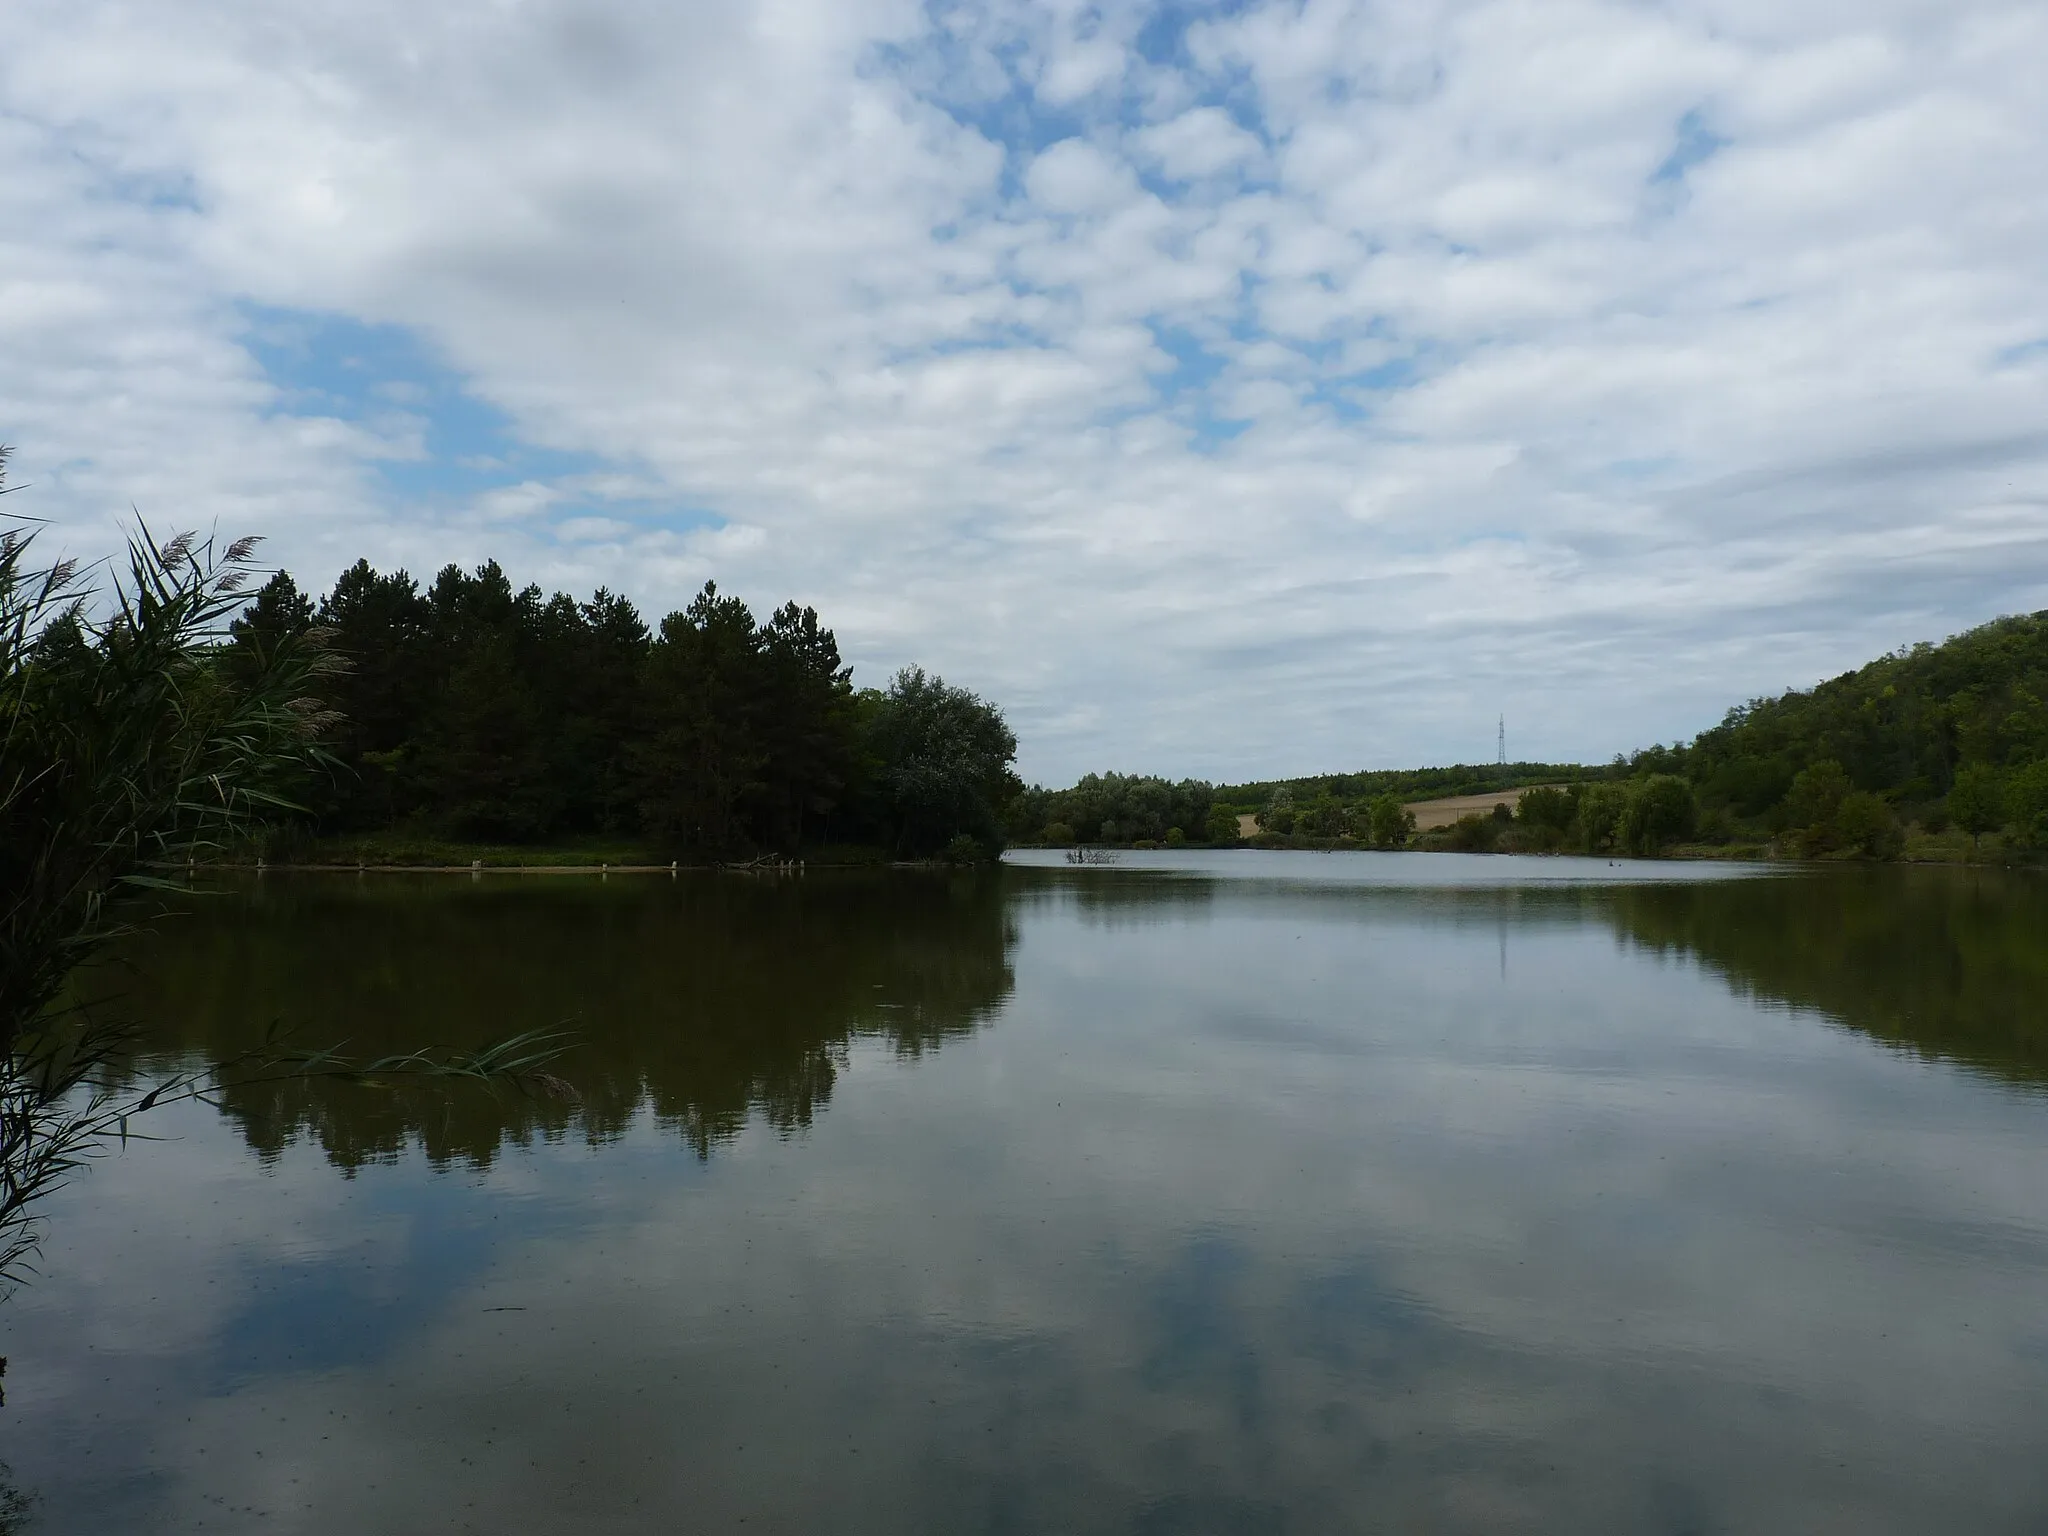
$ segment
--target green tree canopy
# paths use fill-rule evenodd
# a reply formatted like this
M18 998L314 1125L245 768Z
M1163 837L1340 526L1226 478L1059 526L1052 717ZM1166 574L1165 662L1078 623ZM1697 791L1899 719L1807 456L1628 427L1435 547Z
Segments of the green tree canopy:
M1003 839L999 812L1021 788L1011 771L1017 742L999 710L966 689L949 686L939 677L909 666L898 673L887 690L868 699L865 743L876 772L882 810L897 853L925 857L946 848L956 837L971 837L988 853L1000 849Z
M358 560L315 605L286 572L275 575L232 626L230 671L257 669L280 638L316 633L347 668L327 683L339 720L332 746L341 771L313 797L320 827L341 832L392 828L513 843L624 833L695 858L793 852L815 840L914 844L928 852L927 821L959 819L930 798L960 776L937 772L931 750L905 748L910 717L951 720L951 736L1008 763L1016 743L935 679L891 687L886 706L858 702L834 636L812 608L787 602L762 624L744 602L710 584L652 631L629 600L602 587L585 601L514 584L499 564L442 568L423 592L406 572L383 573ZM983 848L1000 847L1000 830L976 810L937 845L967 826ZM999 787L968 796L977 804L1015 788L1005 766L991 781L983 766L967 776Z
M1637 854L1653 854L1690 835L1698 814L1692 788L1681 776L1656 773L1629 785L1615 832L1621 842Z
M1415 817L1393 793L1382 793L1371 800L1368 810L1368 826L1369 838L1373 846L1384 849L1399 848L1405 844L1414 831Z
M1230 817L1227 833L1220 833L1211 825L1212 789L1206 782L1191 779L1177 782L1147 775L1087 774L1069 789L1057 791L1034 788L1023 790L1010 805L1006 818L1013 837L1035 841L1053 822L1069 827L1081 842L1164 841L1170 828L1199 829L1209 841L1236 842L1235 815Z
M1994 830L2002 823L2004 815L2004 797L2000 777L1995 768L1983 763L1970 763L1958 770L1947 797L1948 811L1952 821L1975 839L1985 832Z

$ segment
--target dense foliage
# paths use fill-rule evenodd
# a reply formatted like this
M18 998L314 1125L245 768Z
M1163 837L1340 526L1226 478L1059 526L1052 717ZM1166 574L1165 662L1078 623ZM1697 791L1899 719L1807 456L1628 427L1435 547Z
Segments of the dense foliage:
M0 1287L21 1280L38 1243L33 1211L109 1138L151 1108L261 1081L465 1078L530 1082L557 1047L532 1031L472 1054L415 1049L393 1058L362 1060L286 1044L273 1030L245 1056L170 1073L139 1094L107 1080L128 1029L75 975L132 926L141 894L166 885L157 868L248 834L266 818L296 810L289 797L325 764L321 740L334 722L322 699L338 668L317 631L251 636L230 658L223 628L242 601L253 541L217 548L188 534L160 541L144 530L130 544L126 571L34 563L35 534L20 527L0 529Z
M211 662L218 627L238 605L251 547L246 541L220 552L185 535L159 544L144 536L132 548L128 578L95 590L69 562L32 566L33 534L0 532L0 1054L51 1005L74 967L116 931L109 899L146 880L146 863L184 858L191 849L230 836L281 805L319 757L318 740L329 719L313 695L333 674L331 659L306 639L249 649L232 677Z
M1688 744L1650 748L1601 768L1525 763L1368 772L1226 786L1093 774L1068 791L1029 790L1012 807L1011 830L1020 839L1050 842L1196 839L1235 843L1239 814L1252 815L1263 842L1400 847L1416 837L1405 803L1520 788L1520 805L1420 834L1422 845L1472 851L1562 851L1649 854L1680 843L1763 846L1808 856L1894 858L1906 850L1909 831L1966 833L1974 845L1990 835L2008 852L2048 849L2048 613L1999 619L1944 642L1911 646L1814 688L1749 702Z
M230 680L211 661L220 625L238 604L251 546L241 542L221 551L184 535L160 543L145 533L132 545L126 578L96 581L70 562L34 563L35 535L17 527L0 531L0 1286L20 1282L37 1244L34 1208L78 1170L98 1142L160 1096L124 1100L96 1080L120 1037L85 1001L64 995L73 971L104 948L126 926L116 898L153 882L144 866L243 831L315 759L324 716L307 694L325 664L315 645L277 646Z
M1921 642L1815 687L1741 705L1688 745L1644 751L1628 762L1628 772L1680 775L1693 785L1709 836L1782 836L1804 852L1896 852L1905 823L1938 831L1950 823L1973 837L2000 832L2015 846L2041 848L2048 839L2048 613L1998 619L1937 645Z
M1217 799L1250 810L1270 804L1282 790L1296 803L1325 798L1347 806L1365 804L1384 794L1405 802L1485 793L1522 786L1567 781L1583 777L1588 771L1576 764L1517 763L1456 764L1451 766L1329 774L1290 780L1258 781L1217 787Z
M811 609L788 603L762 624L745 603L710 584L652 631L629 601L602 588L586 601L513 584L495 561L468 572L449 565L423 590L405 572L381 573L360 560L315 604L285 572L273 577L235 626L227 667L249 665L288 637L318 631L350 667L330 688L340 722L332 746L341 767L314 805L323 832L423 830L454 838L520 843L622 835L688 858L794 852L824 840L879 844L902 856L987 854L1001 845L1000 806L1013 795L1015 740L995 707L913 667L882 690L855 691L833 634Z
M1018 795L1009 808L1009 828L1018 839L1054 843L1158 843L1236 839L1236 817L1227 814L1212 838L1210 818L1214 796L1210 784L1194 780L1174 782L1154 777L1110 773L1087 775L1070 789L1054 791L1035 786Z
M1323 840L1349 839L1379 847L1400 847L1414 834L1413 818L1404 811L1404 801L1470 793L1583 775L1583 768L1517 763L1328 775L1308 779L1215 786L1200 780L1173 781L1145 775L1089 774L1064 791L1031 786L1012 802L1008 815L1010 834L1019 841L1053 843L1204 843L1229 846L1240 840L1239 816L1253 816L1260 832L1271 837Z

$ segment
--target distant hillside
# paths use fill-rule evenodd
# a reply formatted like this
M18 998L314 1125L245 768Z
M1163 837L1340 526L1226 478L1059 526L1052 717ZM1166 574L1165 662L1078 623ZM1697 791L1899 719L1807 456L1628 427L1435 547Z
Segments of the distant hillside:
M1269 803L1277 790L1286 789L1297 802L1326 796L1348 803L1390 794L1403 801L1480 794L1527 785L1565 783L1597 775L1602 771L1574 764L1514 763L1367 771L1217 786L1213 792L1218 801L1251 809Z
M1933 812L1973 764L2028 806L2028 769L2048 756L2048 612L1998 619L1938 644L1923 643L1902 649L1806 691L1792 691L1731 709L1722 724L1703 733L1688 747L1639 752L1628 765L1636 772L1677 772L1693 782L1702 805L1752 819L1795 809L1787 803L1798 775L1823 763L1837 763L1851 788L1878 794L1909 815Z
M1024 842L1202 842L1231 844L1238 840L1240 814L1257 814L1265 831L1279 837L1370 839L1369 808L1374 800L1404 801L1476 794L1528 785L1566 783L1598 774L1577 765L1511 763L1377 771L1220 786L1197 780L1173 781L1142 775L1089 774L1066 790L1030 787L1011 802L1005 816L1011 838ZM1377 841L1387 842L1385 825Z
M1238 813L1256 813L1262 838L1279 843L1402 845L1415 833L1412 818L1404 827L1397 802L1481 794L1539 784L1566 787L1524 797L1512 818L1504 811L1421 836L1426 847L1655 852L1677 843L1777 848L1813 856L1897 857L1915 833L1925 835L1914 857L1953 857L1968 849L2048 850L2048 612L2000 618L1942 643L1913 645L1818 686L1740 705L1688 745L1650 748L1600 767L1519 762L1335 774L1227 785L1110 774L1089 776L1069 790L1028 789L1008 807L1009 834L1025 842L1237 841Z
M1470 794L1539 783L1567 783L1566 796L1530 796L1509 826L1466 827L1453 846L1627 848L1646 853L1675 841L1779 845L1785 852L1896 857L1912 833L1967 835L1971 848L2045 849L2048 835L2048 612L1997 619L1938 644L1909 646L1818 686L1742 704L1688 745L1649 748L1598 769L1525 763L1345 775L1217 788L1217 802L1268 811L1263 823L1357 832L1363 804L1383 793L1404 799Z

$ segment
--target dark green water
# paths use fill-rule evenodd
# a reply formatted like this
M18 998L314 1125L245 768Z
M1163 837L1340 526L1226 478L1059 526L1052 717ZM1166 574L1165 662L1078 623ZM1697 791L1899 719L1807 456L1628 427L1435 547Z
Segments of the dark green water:
M269 1088L174 1112L57 1199L40 1281L0 1309L8 1372L0 1451L44 1531L453 1532L2036 1532L2048 1517L2048 882L1930 869L1797 874L1445 856L1242 854L955 876L269 879L192 905L102 979L157 1025L137 1077L245 1048L273 1018L368 1052L570 1022L575 1103L452 1092Z

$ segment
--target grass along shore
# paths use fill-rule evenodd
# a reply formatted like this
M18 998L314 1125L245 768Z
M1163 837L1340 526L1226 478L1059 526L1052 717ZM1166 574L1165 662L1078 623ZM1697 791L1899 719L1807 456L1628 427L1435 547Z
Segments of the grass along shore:
M1893 862L1917 864L2005 867L2039 866L2044 860L2038 851L2012 846L1996 833L1986 833L1977 841L1952 828L1936 834L1916 826L1908 830L1896 860L1873 860L1847 851L1814 857L1802 854L1787 841L1746 839L1723 843L1678 841L1648 856L1614 848L1592 852L1569 846L1541 848L1518 846L1505 837L1490 846L1477 847L1458 841L1454 825L1421 831L1399 849L1380 849L1353 837L1321 837L1260 832L1232 843L1216 844L1190 840L1176 845L1147 840L1082 845L1021 842L1012 846L1049 849L1083 846L1104 851L1209 851L1233 849L1330 852L1339 851L1430 853L1460 852L1545 857L1580 857L1617 862L1641 859L1742 861L1825 864Z
M752 861L673 860L652 847L623 839L567 840L541 845L477 842L389 832L309 839L287 838L266 846L239 846L193 862L195 868L341 872L368 871L568 873L667 873L670 869L769 867L794 861L808 868L880 868L903 864L883 848L856 844L828 844ZM1976 841L1953 827L1935 834L1915 825L1907 831L1898 861L1910 863L2006 866L2040 862L2033 851L2011 847L1995 832ZM1489 825L1496 839L1490 846L1475 847L1454 822L1420 828L1402 851L1519 853L1620 859L1634 856L1609 849L1593 856L1571 847L1537 848L1518 846L1512 822ZM1307 851L1370 851L1370 845L1353 838L1255 832L1230 843L1206 843L1191 839L1177 845L1145 840L1092 843L1088 847L1141 851L1179 847L1192 851L1234 848ZM1656 856L1668 859L1809 862L1788 844L1770 840L1745 839L1723 843L1688 841L1673 844ZM1076 845L1019 841L1016 847L1059 848ZM1813 862L1856 862L1852 855L1833 855Z
M190 867L319 871L486 871L539 873L664 872L675 869L757 867L797 861L810 868L879 867L892 863L888 850L865 845L833 844L806 849L786 859L779 856L755 860L672 859L645 845L622 840L572 840L540 845L474 842L400 833L382 833L310 839L288 839L266 846L244 846L222 850L212 859L195 859Z

